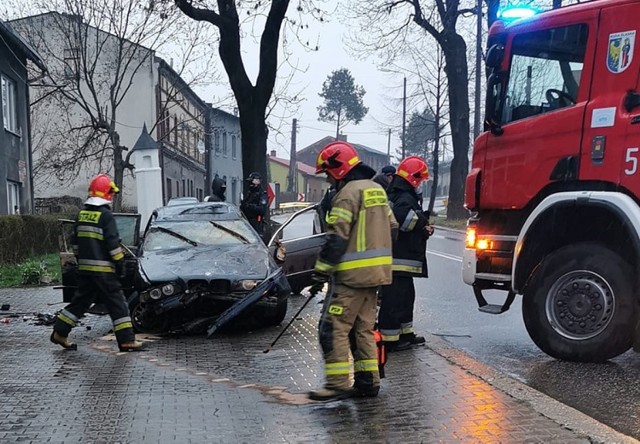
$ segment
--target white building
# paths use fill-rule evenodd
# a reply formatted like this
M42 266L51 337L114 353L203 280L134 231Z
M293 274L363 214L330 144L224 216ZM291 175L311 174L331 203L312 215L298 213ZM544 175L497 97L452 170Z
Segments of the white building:
M228 113L214 111L198 97L170 65L149 49L122 39L84 23L80 17L52 12L11 21L11 26L40 51L49 69L48 75L33 88L32 100L37 102L32 108L34 176L34 189L36 198L57 198L63 195L85 198L90 179L98 173L114 174L113 138L106 137L111 128L119 137L119 145L126 148L122 157L133 165L135 157L129 155L145 124L150 134L160 145L160 164L162 168L163 200L165 204L172 197L193 196L201 199L210 192L206 166L216 169L211 175L228 176L229 197L233 192L235 179L241 178L241 162L239 128L220 132L220 144L227 140L228 156L207 155L206 149L215 142L208 138L205 124L211 113L223 115ZM125 169L123 180L123 209L135 210L137 206L135 172ZM117 99L112 98L115 87Z

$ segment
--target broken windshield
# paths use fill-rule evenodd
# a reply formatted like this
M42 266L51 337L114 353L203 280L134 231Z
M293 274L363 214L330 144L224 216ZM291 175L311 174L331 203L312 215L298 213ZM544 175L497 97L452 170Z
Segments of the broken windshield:
M144 251L154 251L178 248L186 248L190 245L207 246L242 244L253 244L261 242L250 226L242 220L221 220L214 223L208 220L163 222L151 227L145 238L144 245Z

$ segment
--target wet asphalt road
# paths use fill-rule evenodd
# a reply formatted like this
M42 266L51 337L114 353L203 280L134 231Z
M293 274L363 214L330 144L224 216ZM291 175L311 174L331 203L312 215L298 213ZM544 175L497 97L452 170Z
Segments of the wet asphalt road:
M479 312L471 288L462 282L461 271L461 261L464 235L455 231L438 230L428 243L429 279L416 279L416 293L415 326L417 331L427 331L439 336L481 361L570 406L623 433L640 439L640 355L631 351L605 364L580 364L558 361L541 352L529 338L522 319L520 296L508 312L501 315L490 315ZM311 229L311 216L303 215L285 230L285 237L290 238L307 235ZM501 303L504 299L504 292L488 292L489 302Z

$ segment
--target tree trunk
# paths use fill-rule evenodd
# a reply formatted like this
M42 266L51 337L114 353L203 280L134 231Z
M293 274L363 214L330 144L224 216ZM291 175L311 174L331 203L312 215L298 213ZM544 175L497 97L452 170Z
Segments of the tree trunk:
M449 112L454 156L450 168L450 182L447 215L447 220L467 218L469 213L463 206L465 181L468 173L468 157L470 145L470 124L469 120L470 114L468 90L468 72L466 56L466 45L464 40L458 33L453 33L444 36L446 44L442 46L445 57L446 65L445 69L448 79Z
M337 114L337 119L336 136L336 140L340 139L339 138L340 131L340 127L341 113L340 110Z
M123 148L120 144L120 137L117 131L111 130L109 136L109 138L113 148L113 166L114 170L113 177L113 181L120 190L123 190L124 163L123 158ZM112 208L114 212L120 212L122 209L122 193L114 194Z
M433 179L428 209L432 214L434 208L437 191L437 189L439 182L439 131L436 129L437 135L434 141L433 160ZM436 121L440 120L436 118ZM439 121L438 126L439 128Z
M239 115L242 138L242 152L243 174L246 180L251 172L258 172L264 178L263 183L266 187L267 177L267 128L265 124L265 109L261 110L254 106L251 106L251 100L246 103L238 103L239 107Z

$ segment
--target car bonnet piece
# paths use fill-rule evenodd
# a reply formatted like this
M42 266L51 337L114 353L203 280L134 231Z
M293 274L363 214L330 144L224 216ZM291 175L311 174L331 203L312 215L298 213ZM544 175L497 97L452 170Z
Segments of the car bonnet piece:
M271 290L283 273L282 269L279 268L272 273L242 299L230 307L219 316L214 323L210 325L207 331L207 336L210 337L223 326L228 322L240 314L246 309L257 302Z

